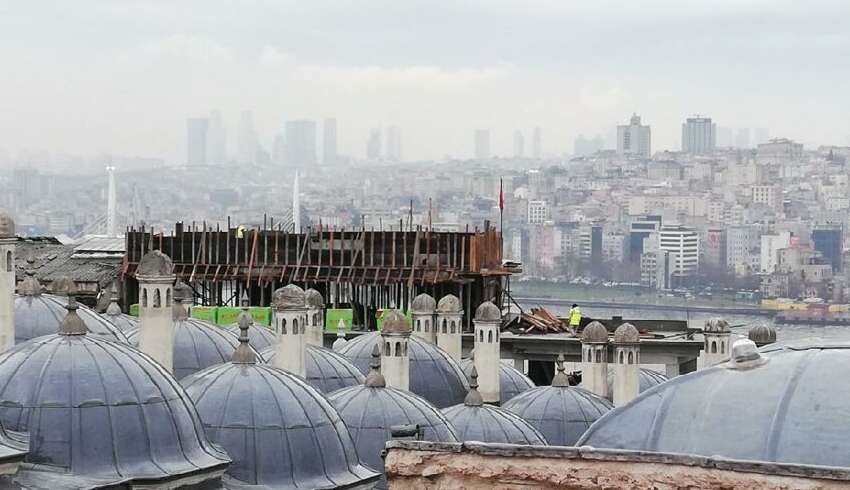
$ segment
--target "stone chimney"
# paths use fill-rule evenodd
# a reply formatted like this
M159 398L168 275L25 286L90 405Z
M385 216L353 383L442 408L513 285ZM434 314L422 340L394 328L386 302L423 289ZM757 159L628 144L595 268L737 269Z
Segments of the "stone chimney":
M15 252L17 240L14 221L9 214L0 212L0 352L4 352L15 346L15 323L14 312L16 277L15 279Z
M731 331L729 327L728 322L721 318L711 318L705 322L703 331L704 337L704 350L701 357L701 364L700 368L706 368L722 362L727 361L730 357L730 337Z
M305 298L307 318L307 331L305 339L308 344L323 347L324 343L325 309L325 304L324 299L320 292L311 288L305 291Z
M381 360L382 372L388 386L404 390L409 390L410 379L409 344L411 333L410 323L402 313L396 310L391 310L384 313L381 335Z
M436 321L435 329L436 333L437 345L447 353L455 360L460 362L462 357L462 322L463 312L460 301L456 296L449 294L441 298L437 306Z
M500 348L501 312L499 308L491 302L487 301L478 306L473 322L475 339L474 346L474 366L478 373L479 391L485 403L500 405Z
M582 385L590 391L604 398L608 397L608 329L598 321L592 321L584 328L581 339L582 347Z
M631 323L624 323L615 330L613 339L614 349L613 404L618 407L624 405L636 397L639 393L640 341L638 330Z
M274 366L302 377L306 377L306 370L304 357L307 315L304 291L297 285L291 284L275 291L272 296L273 324L278 339L276 354L274 358Z
M153 250L144 255L140 261L136 273L136 278L139 284L139 310L140 326L139 349L150 356L170 372L172 372L173 358L173 320L172 307L173 287L175 279L172 262L170 258L159 250Z
M436 302L433 297L425 293L416 296L411 303L410 310L412 321L412 331L413 335L432 344L436 342L434 329Z

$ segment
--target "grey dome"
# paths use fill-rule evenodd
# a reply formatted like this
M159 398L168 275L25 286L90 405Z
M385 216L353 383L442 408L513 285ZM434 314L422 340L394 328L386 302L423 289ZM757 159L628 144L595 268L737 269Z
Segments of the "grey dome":
M729 325L727 321L721 318L712 318L705 321L703 332L706 333L730 333L731 331Z
M489 301L486 301L477 307L474 319L475 321L492 322L501 322L501 310L496 305Z
M14 238L16 235L16 227L14 219L12 218L10 214L4 211L0 211L0 238Z
M173 375L178 380L213 365L220 364L230 361L233 353L238 344L238 337L224 329L203 321L191 318L173 320ZM128 337L132 345L138 346L140 330L129 331Z
M382 332L388 334L399 334L403 335L411 333L411 325L407 318L398 310L389 310L383 314Z
M30 432L30 451L25 462L33 464L32 471L44 470L66 478L77 476L97 478L99 485L128 485L138 480L146 483L192 477L222 471L230 461L226 453L208 441L194 406L174 378L149 357L127 345L88 335L47 335L16 346L0 356L0 419L7 429Z
M320 292L312 288L308 288L304 293L305 299L305 303L308 308L321 309L325 308L325 302Z
M330 488L360 485L377 480L380 475L361 464L352 437L336 410L320 393L296 376L268 365L228 362L199 372L181 381L194 402L209 438L224 447L233 460L227 474L239 483L262 486L266 488Z
M299 309L304 309L306 305L305 291L300 287L293 284L288 285L278 289L273 292L271 303L273 308L276 310Z
M608 330L603 324L597 321L593 321L584 327L582 334L581 341L585 343L608 343Z
M413 314L431 314L435 312L437 304L433 297L425 293L421 293L415 297L411 303L410 309Z
M110 302L105 312L102 316L108 321L114 325L126 335L126 333L139 327L139 321L138 317L124 314L118 304L117 290L113 287Z
M536 386L530 378L512 366L509 361L501 361L499 366L500 390L500 402L503 404L517 395L525 391L532 389ZM467 379L472 374L473 362L471 359L465 359L461 361L460 365Z
M36 295L16 295L14 303L15 313L15 343L21 343L38 337L57 333L60 324L66 313L65 306L68 298L46 294ZM80 306L77 312L91 335L97 337L124 343L128 343L127 337L117 326L87 307Z
M260 324L252 323L248 330L248 334L250 343L257 351L262 351L267 348L273 346L277 343L276 333L272 329ZM227 327L225 330L233 335L238 337L239 333L239 327L238 322Z
M658 385L667 381L668 379L665 375L648 368L639 368L638 374L639 382L639 388L638 392L642 393ZM613 399L614 367L612 364L608 364L608 371L607 375L608 381L608 390L605 398L611 402Z
M408 352L410 360L410 391L424 398L437 407L444 408L462 402L468 390L466 377L457 362L444 351L435 345L412 335L408 343ZM340 349L340 353L350 360L363 374L368 374L372 348L381 341L379 331L356 336Z
M342 388L359 385L365 381L364 375L344 356L327 348L308 344L305 348L305 354L304 358L307 383L323 393L327 394ZM272 364L276 353L274 344L261 351L261 355L266 362Z
M451 294L447 294L440 299L437 305L437 309L438 313L462 313L462 307L459 299L455 296Z
M754 342L759 346L775 343L776 341L776 331L774 327L766 324L758 324L750 329L748 332L748 338Z
M635 344L640 342L640 335L636 327L630 323L624 323L614 330L613 340L613 344Z
M173 264L171 258L167 255L158 250L152 250L142 257L136 270L136 276L149 277L167 277L173 275Z
M847 409L850 404L850 344L814 344L786 347L758 354L749 340L740 340L733 347L733 353L754 357L738 359L672 379L640 395L630 403L611 411L592 426L577 444L605 448L617 448L722 457L745 460L850 467L850 425L846 423Z
M435 442L459 442L451 425L442 413L424 399L412 393L391 387L359 385L339 390L329 395L330 402L335 406L350 432L360 457L365 463L378 470L383 472L383 459L381 455L387 441L391 439L391 427L402 425L420 425L423 440ZM379 487L387 488L383 477Z

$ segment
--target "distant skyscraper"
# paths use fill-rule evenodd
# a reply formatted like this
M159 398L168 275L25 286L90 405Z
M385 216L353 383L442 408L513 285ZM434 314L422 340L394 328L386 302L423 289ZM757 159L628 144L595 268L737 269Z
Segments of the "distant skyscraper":
M209 119L209 125L207 135L207 159L210 164L221 164L225 163L227 159L226 152L226 131L223 125L222 119L219 111L213 111Z
M381 129L375 128L370 131L369 136L367 141L366 156L368 160L379 160L381 157L382 146L381 141Z
M542 135L540 127L535 127L533 131L532 152L532 157L539 160L542 156Z
M317 160L317 142L316 125L315 121L309 120L295 120L293 121L287 121L285 127L285 146L286 164L292 166L312 166L316 164Z
M189 118L187 121L187 163L190 165L205 165L207 162L207 136L209 123L209 119L205 118Z
M256 154L259 146L257 133L254 126L253 113L250 111L243 111L241 114L237 138L237 159L239 163L248 164L253 164L256 158Z
M736 133L735 140L735 147L741 149L748 149L752 147L750 136L750 128L739 128Z
M522 158L525 156L524 151L524 137L523 133L519 130L515 130L514 135L513 141L514 149L514 156L518 158Z
M651 154L651 130L649 125L642 125L640 116L633 114L628 125L621 125L617 126L617 155L634 156L645 158L650 158Z
M703 155L712 153L716 145L716 126L709 117L694 116L686 119L686 122L682 124L682 151L688 153L696 155Z
M323 123L323 152L322 161L324 165L336 165L338 153L337 146L337 120L333 118L326 118Z
M486 129L477 129L474 133L474 137L475 159L487 159L491 157L490 148L490 131Z
M396 162L401 161L401 129L397 126L388 126L386 133L386 156L388 160Z

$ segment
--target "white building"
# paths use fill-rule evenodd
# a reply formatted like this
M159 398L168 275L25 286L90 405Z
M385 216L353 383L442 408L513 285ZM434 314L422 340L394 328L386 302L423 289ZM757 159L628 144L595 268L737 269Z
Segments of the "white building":
M732 270L738 275L747 275L757 271L761 266L760 244L761 228L757 225L739 225L727 227L726 250L727 267Z
M659 232L659 249L663 252L670 252L672 259L672 266L671 275L675 281L679 281L684 278L692 276L697 273L699 266L699 236L694 229L682 226L663 226Z
M543 200L528 200L528 224L542 224L550 220L551 220L551 211L547 202Z
M751 188L751 196L753 204L763 204L772 208L778 208L782 201L782 197L781 192L777 186L773 185L753 185Z
M633 113L629 125L621 125L617 126L617 154L625 156L637 156L645 158L649 158L651 154L651 131L650 126L641 124L641 117Z
M709 117L694 116L686 119L686 122L682 124L682 151L690 154L699 155L712 154L716 145L716 126Z
M790 247L791 239L791 233L786 231L778 234L768 235L761 235L760 262L760 268L761 272L771 274L777 271L777 267L779 262L779 250Z

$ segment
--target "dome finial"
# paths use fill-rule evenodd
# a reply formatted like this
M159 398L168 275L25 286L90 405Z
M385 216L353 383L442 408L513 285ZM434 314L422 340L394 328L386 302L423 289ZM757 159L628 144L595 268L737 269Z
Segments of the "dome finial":
M551 386L556 387L569 387L569 379L565 373L564 362L564 356L562 351L558 356L556 363L557 369L557 374L552 378Z
M117 285L113 281L110 291L110 302L105 312L107 315L114 316L120 315L122 312L120 307L118 303L119 298Z
M35 269L34 265L35 261L31 253L26 258L27 267L25 272L26 276L18 288L19 295L28 296L36 296L40 295L42 291L42 287L35 275Z
M59 335L85 335L87 331L84 323L77 313L78 305L73 295L69 295L67 304L66 305L67 314L59 325L58 332Z
M386 387L386 382L381 372L381 360L380 349L377 343L373 347L371 356L370 367L370 371L367 376L365 382L365 386L369 387L380 388Z
M232 362L243 364L256 364L256 355L254 351L250 346L250 342L248 333L249 329L253 324L253 319L245 307L238 317L238 323L240 331L239 339L239 343L232 357Z
M243 293L241 297L240 303L243 308L246 308L250 306L250 299L247 292L247 288L246 290L243 290Z
M473 363L473 367L470 376L470 389L464 400L464 405L469 406L483 406L483 399L478 389L478 373L477 369Z

